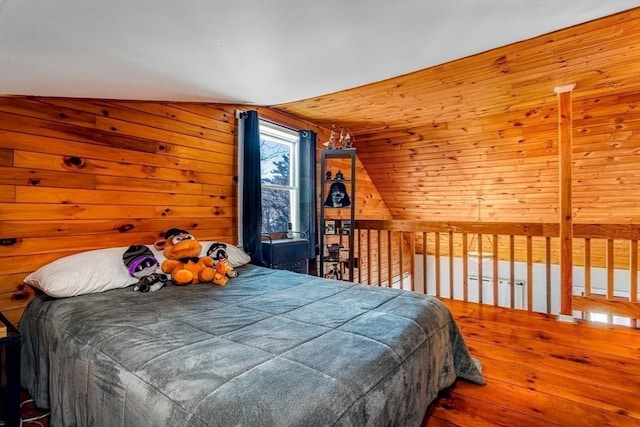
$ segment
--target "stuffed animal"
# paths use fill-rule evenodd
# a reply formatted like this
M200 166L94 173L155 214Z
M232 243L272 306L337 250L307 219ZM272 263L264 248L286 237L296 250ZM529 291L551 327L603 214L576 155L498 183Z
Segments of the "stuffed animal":
M220 242L214 242L207 251L207 255L212 258L217 272L223 273L227 278L233 278L238 277L238 272L234 270L230 263L228 259L227 244ZM222 261L224 261L223 267L218 268L218 264Z
M216 285L222 286L226 285L230 277L237 277L238 273L232 268L227 259L221 259L216 262L215 267L215 273L213 281Z
M132 245L123 253L123 261L128 270L130 275L139 279L138 283L135 284L134 291L147 292L152 292L161 288L169 278L165 275L156 273L159 267L159 263L149 248L143 245Z
M172 282L177 285L197 284L204 282L210 282L214 279L215 272L212 259L209 256L199 257L202 246L188 231L175 228L171 228L164 234L164 238L157 241L153 246L158 250L162 250L166 260L162 263L161 268L162 272L170 274Z
M215 261L222 259L228 259L227 244L220 242L213 242L210 246L207 251L207 255L211 257Z
M169 279L166 274L158 273L153 273L149 275L142 277L139 281L134 287L134 291L144 292L155 291L161 288Z

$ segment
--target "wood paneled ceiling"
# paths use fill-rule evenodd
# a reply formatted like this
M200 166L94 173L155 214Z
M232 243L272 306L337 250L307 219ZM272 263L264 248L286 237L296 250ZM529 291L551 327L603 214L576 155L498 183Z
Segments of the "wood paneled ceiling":
M575 95L579 97L594 96L639 88L638 61L640 7L616 15L430 68L371 84L322 96L274 106L275 108L309 120L329 128L333 125L347 127L356 135L411 129L442 129L442 124L453 122L459 123L479 117L521 111L527 108L555 102L554 86L576 83Z
M486 215L494 219L555 221L557 216L557 98L553 88L573 83L575 136L596 138L588 142L610 148L624 145L627 168L640 166L640 145L638 141L640 86L640 7L632 10L420 71L364 86L306 100L279 105L274 108L326 127L347 127L355 137L359 157L396 219L450 218L478 220L477 199L482 197ZM579 162L597 147L580 149ZM592 182L594 171L582 181ZM640 212L629 214L640 219Z

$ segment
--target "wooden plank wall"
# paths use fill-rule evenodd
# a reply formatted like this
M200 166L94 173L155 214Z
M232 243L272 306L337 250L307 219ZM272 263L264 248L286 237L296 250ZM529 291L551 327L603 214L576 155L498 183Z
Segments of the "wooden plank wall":
M153 243L163 231L171 227L181 227L192 231L200 240L222 240L237 244L237 158L235 110L255 108L230 105L28 97L0 97L0 309L13 323L17 322L33 291L21 283L25 276L46 263L67 255L91 249ZM359 162L358 182L363 191L357 195L358 214L363 217L388 216L385 205ZM311 129L319 133L319 149L327 131L312 124L265 108L257 108L261 117L298 129Z
M390 209L394 219L474 221L535 222L558 222L559 215L558 101L552 90L559 83L577 83L573 95L573 196L572 200L574 223L640 223L640 59L640 12L633 18L614 28L603 24L567 30L443 65L427 75L421 74L406 78L402 85L408 93L432 90L430 104L442 107L443 112L422 104L419 119L407 119L407 123L424 121L426 114L434 122L430 125L368 132L355 138L359 156ZM417 106L404 106L407 114ZM478 198L481 204L480 216L478 212Z
M0 310L15 323L32 292L20 284L25 275L46 263L66 255L90 249L153 243L162 231L174 226L191 230L199 239L218 239L234 242L236 238L236 172L235 119L233 115L214 106L205 105L23 97L0 97L0 148L1 152L0 181L3 196L0 205L0 258Z
M348 127L354 135L359 157L387 205L394 220L529 222L559 223L559 202L558 102L554 87L575 83L572 95L572 214L574 223L640 224L640 7L628 11L416 72L349 90L278 106L281 110L307 118L321 117L325 126L335 123ZM517 245L515 257L522 262L526 259L525 246ZM600 252L596 262L603 265L604 253ZM577 252L581 251L581 242L575 242ZM477 211L481 198L481 214Z

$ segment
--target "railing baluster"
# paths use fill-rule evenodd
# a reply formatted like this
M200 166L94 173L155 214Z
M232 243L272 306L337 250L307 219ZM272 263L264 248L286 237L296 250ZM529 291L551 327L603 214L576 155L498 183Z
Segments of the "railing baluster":
M607 287L606 296L609 300L614 298L614 239L607 239ZM608 314L607 317L607 323L613 323L613 317Z
M510 273L510 307L513 308L515 307L515 267L514 263L515 255L515 235L510 235L509 246L509 251Z
M362 261L361 235L362 231L358 229L353 229L354 237L356 240L355 247L357 250L358 270L357 268L358 274L358 283L363 283L362 276L362 265L363 259ZM355 224L352 224L352 227L355 227ZM367 263L370 261L367 259Z
M483 302L483 278L484 274L483 269L483 260L482 253L483 249L482 240L483 235L479 233L477 236L478 238L477 244L478 260L478 293L479 303L482 304Z
M371 263L372 265L371 258L371 230L367 228L367 280L370 284L372 281L372 268Z
M448 234L449 236L449 298L453 298L454 292L454 248L453 235L454 237L453 231L450 230Z
M468 242L468 237L467 233L462 233L462 246L463 256L462 260L463 264L463 300L468 302Z
M494 234L493 237L493 298L493 305L498 307L499 303L499 257L498 246L499 244L498 235Z
M607 243L606 247L607 253L607 289L606 295L608 299L613 298L614 294L614 243L613 239L607 239Z
M585 281L584 286L584 295L591 296L592 291L591 290L591 239L585 237L584 257L585 257L584 264L584 277ZM583 320L588 318L588 313L583 311L582 316Z
M387 238L388 236L387 242L388 246L387 255L387 277L388 275L387 287L392 287L392 275L393 271L392 256L392 237L393 233L390 229L388 232Z
M532 236L528 235L526 237L526 248L527 270L527 307L528 311L532 311L533 305L533 264L532 241Z
M399 261L399 283L400 289L404 289L404 274L403 255L404 251L403 238L403 234L405 234L401 231L399 232L398 233L398 245L399 249L398 251L399 257L398 255Z
M410 290L415 292L415 240L415 236L414 232L410 232L410 273L411 271L410 278Z
M630 275L630 281L629 285L630 289L630 295L629 300L634 303L638 301L637 295L638 295L638 240L630 240L630 265L629 269ZM632 319L632 325L634 322L636 327L640 327L637 317Z
M584 267L585 289L585 295L590 296L591 294L591 239L585 237L584 256L585 258L584 263Z
M435 236L435 286L436 296L439 297L441 293L440 291L441 283L441 277L440 254L440 233L436 231Z
M377 257L376 255L377 263L377 285L380 286L382 285L382 260L381 253L382 255L381 246L381 240L382 236L381 231L379 228L377 231Z
M551 312L551 238L547 236L545 239L545 261L546 283L546 311L549 315Z
M428 275L428 268L427 270L428 260L427 239L428 233L423 231L422 234L422 240L423 246L422 244L423 260L423 286L424 294L428 294L428 285L427 281Z

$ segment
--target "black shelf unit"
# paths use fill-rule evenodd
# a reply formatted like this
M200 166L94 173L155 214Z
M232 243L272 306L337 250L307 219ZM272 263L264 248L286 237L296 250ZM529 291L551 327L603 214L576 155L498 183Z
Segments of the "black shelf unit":
M321 189L319 233L320 237L319 266L318 270L319 276L354 281L354 271L357 267L357 261L354 257L354 241L356 178L356 158L355 149L328 149L322 151L321 160ZM343 206L339 201L334 204L326 205L331 194L332 187L344 188L349 202L348 206ZM332 244L333 254L329 253L328 246ZM338 171L343 176L337 179ZM331 172L331 176L327 177L327 172ZM329 227L333 221L333 228Z

